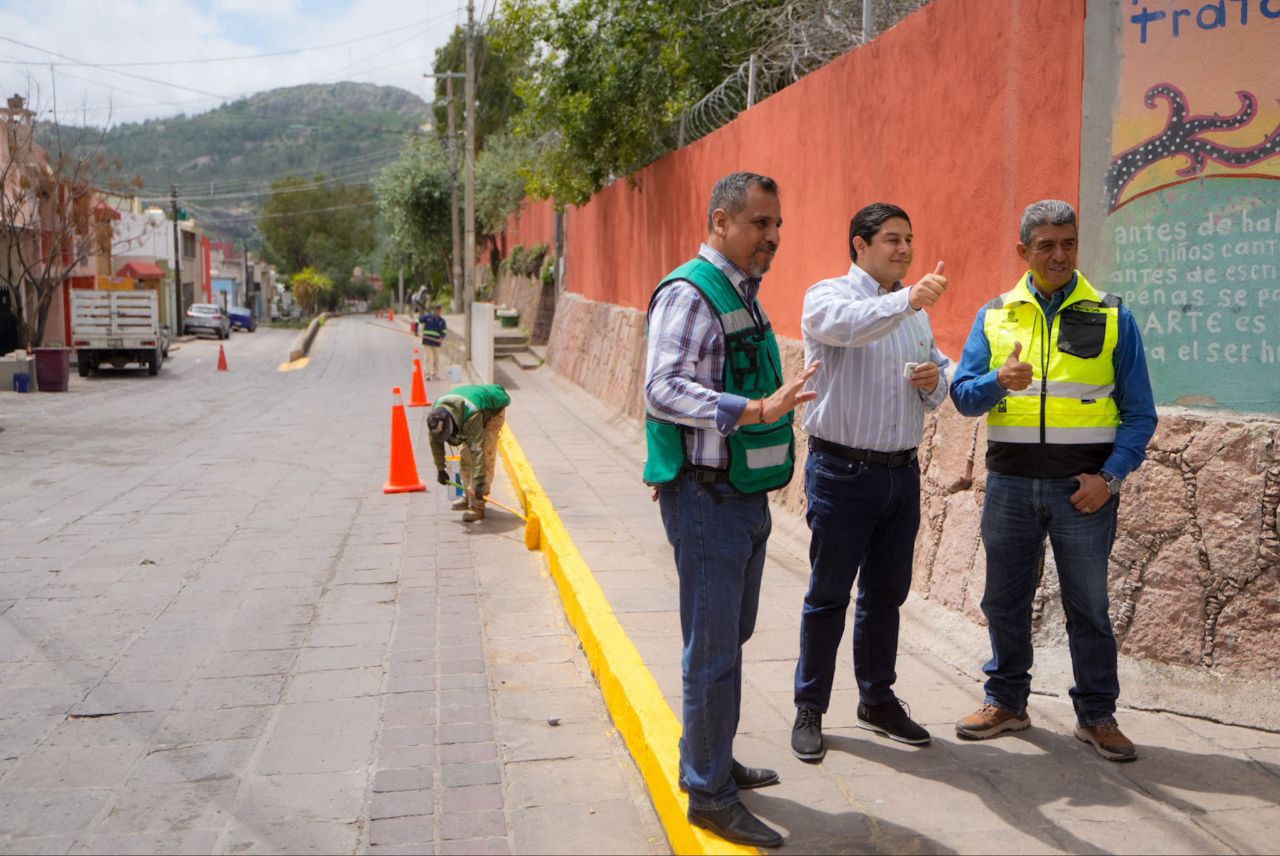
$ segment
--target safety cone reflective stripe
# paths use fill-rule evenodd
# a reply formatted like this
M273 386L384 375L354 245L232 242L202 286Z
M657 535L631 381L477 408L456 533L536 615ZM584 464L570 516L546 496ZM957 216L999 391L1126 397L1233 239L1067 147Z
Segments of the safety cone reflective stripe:
M420 481L412 447L408 422L399 386L393 389L393 403L391 415L391 441L389 479L383 487L384 493L393 493L425 491L427 487Z
M415 347L414 352L412 380L410 407L417 407L430 406L431 403L427 397L422 369L417 349Z
M229 371L224 349L223 345L220 345L219 355L217 367L217 371Z

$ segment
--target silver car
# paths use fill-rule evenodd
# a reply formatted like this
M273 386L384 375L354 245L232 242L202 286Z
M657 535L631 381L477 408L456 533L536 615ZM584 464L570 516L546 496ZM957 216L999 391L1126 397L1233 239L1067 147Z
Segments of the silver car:
M220 339L227 339L231 332L231 325L229 317L220 307L214 304L197 303L192 305L187 309L183 326L184 333L189 335L203 331L212 332Z

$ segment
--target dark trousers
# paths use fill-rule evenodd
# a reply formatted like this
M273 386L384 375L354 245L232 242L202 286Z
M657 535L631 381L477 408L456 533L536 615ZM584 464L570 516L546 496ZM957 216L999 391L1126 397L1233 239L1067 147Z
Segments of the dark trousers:
M1076 509L1069 499L1080 486L1075 478L1043 479L989 473L981 527L987 559L985 590L981 605L988 622L993 657L984 667L986 701L1014 713L1022 713L1030 693L1033 658L1031 607L1040 576L1046 536L1052 545L1059 579L1075 683L1070 692L1079 722L1089 726L1113 721L1119 689L1117 670L1117 646L1109 616L1108 565L1116 530L1119 499L1111 498L1103 508L1089 515Z
M766 493L740 494L727 485L702 486L686 473L673 485L659 490L659 503L666 534L673 547L679 579L680 614L683 644L683 731L680 743L681 770L688 786L690 807L701 809L720 809L740 801L731 774L733 741L738 727L742 680L742 646L754 632L767 539L772 528Z
M812 533L810 547L811 577L803 608L800 637L800 654L795 677L795 705L823 712L828 708L839 648L855 579L858 589L854 618L853 647L854 672L861 703L878 704L894 701L900 608L909 593L915 540L920 518L920 475L917 461L895 468L863 463L812 450L806 464L807 520Z

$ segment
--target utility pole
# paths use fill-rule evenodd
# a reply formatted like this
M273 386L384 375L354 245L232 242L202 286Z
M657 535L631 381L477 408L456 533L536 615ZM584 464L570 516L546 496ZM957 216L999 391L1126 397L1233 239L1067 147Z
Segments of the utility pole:
M872 8L873 4L872 0L863 0L862 5L863 44L867 44L875 35Z
M183 302L181 268L181 260L179 214L176 185L171 184L170 195L174 234L174 269L175 287L174 318L175 328L172 335L176 336L182 334Z
M448 116L448 144L450 160L451 192L450 210L451 216L452 255L451 276L452 309L455 314L463 311L463 286L461 256L461 227L458 206L458 181L456 111L456 104L453 93L453 74L446 77L446 92Z
M458 179L456 109L453 83L455 79L467 79L467 74L455 72L424 73L425 78L443 78L446 82L446 101L448 121L446 142L449 156L451 187L450 207L451 219L451 276L452 312L459 313L464 311L464 282L462 262L462 246L461 227L458 206Z
M475 257L476 253L475 216L475 114L475 53L474 0L468 0L467 9L465 103L466 108L465 205L464 226L465 236L463 261L464 267L464 307L466 315L466 336L470 339L472 304L475 298Z

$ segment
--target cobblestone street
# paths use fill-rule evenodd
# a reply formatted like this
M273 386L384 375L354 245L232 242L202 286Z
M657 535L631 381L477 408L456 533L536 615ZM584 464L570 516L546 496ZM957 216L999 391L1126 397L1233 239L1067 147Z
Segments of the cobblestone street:
M468 528L434 482L426 494L384 495L392 385L408 383L412 339L359 318L344 318L322 329L310 367L289 374L275 371L292 338L286 330L237 335L226 345L231 372L216 374L217 342L183 342L158 379L131 371L72 381L71 392L0 398L4 478L0 494L0 852L278 853L397 852L661 852L666 845L634 767L616 736L545 571L523 544L518 520L500 511ZM429 453L418 410L410 410L420 468L430 471ZM496 497L513 503L509 485L500 477Z

